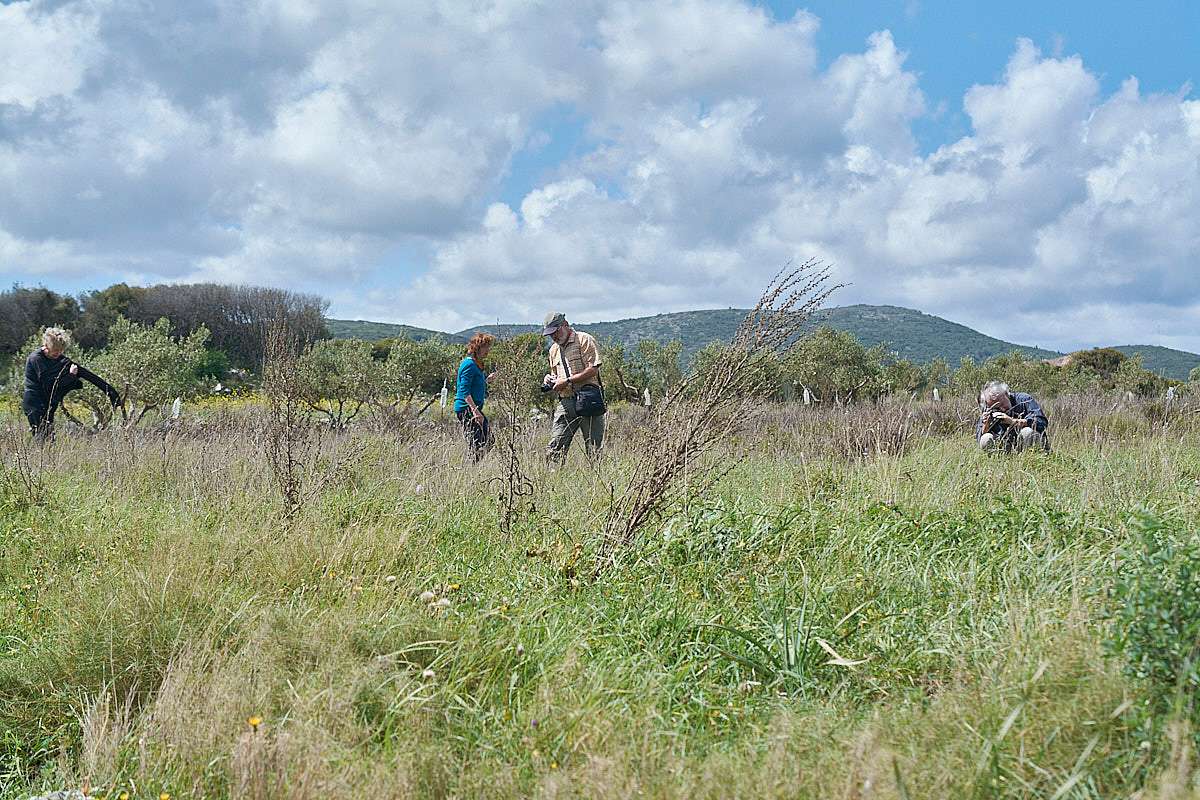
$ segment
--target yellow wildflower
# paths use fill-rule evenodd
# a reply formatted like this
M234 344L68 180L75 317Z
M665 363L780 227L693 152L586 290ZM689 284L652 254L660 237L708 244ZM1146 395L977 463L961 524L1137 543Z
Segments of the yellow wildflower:
M255 730L261 725L262 721L261 717L257 716L250 716L247 720L248 725Z

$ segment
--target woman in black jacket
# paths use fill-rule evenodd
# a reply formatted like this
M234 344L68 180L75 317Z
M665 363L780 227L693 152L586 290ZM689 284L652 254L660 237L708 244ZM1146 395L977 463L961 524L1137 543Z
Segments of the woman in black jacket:
M29 355L26 364L22 409L28 419L32 433L38 439L50 439L53 435L54 417L65 396L69 392L82 387L82 380L87 380L106 394L115 408L120 402L120 395L110 384L85 368L73 362L64 354L70 342L69 333L60 328L48 328L42 335L43 346Z

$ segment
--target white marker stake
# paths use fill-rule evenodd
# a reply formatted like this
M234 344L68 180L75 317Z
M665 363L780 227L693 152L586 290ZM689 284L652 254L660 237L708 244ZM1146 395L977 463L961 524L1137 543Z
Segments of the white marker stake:
M443 411L446 410L448 398L448 386L446 381L444 378L443 386L440 392L440 406Z

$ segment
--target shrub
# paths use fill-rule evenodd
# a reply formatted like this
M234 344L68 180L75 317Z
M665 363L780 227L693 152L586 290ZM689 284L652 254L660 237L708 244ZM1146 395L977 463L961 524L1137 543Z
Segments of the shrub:
M411 406L418 394L436 398L443 385L447 385L452 393L455 369L463 354L461 346L435 339L420 341L404 338L392 340L388 349L388 354L380 373L383 390L382 395L390 400L389 405L394 408Z
M1109 651L1122 659L1124 672L1144 686L1146 693L1145 713L1147 722L1162 719L1173 709L1175 697L1186 697L1193 730L1200 730L1200 713L1191 699L1200 684L1200 582L1200 536L1171 528L1154 516L1143 514L1134 519L1138 536L1123 550L1119 571L1109 594L1111 605L1111 628L1106 644Z
M372 356L371 343L353 339L318 340L306 350L296 363L302 401L311 409L322 414L333 428L340 429L345 427L379 391L381 369Z
M91 358L91 368L119 391L125 402L125 424L135 426L151 409L164 407L178 397L193 397L202 389L203 383L198 373L207 356L205 345L209 335L203 325L185 337L173 337L170 322L164 318L149 327L120 317L110 329L108 348ZM96 427L105 427L110 420L111 409L106 397L97 389L86 383L77 396L92 411Z

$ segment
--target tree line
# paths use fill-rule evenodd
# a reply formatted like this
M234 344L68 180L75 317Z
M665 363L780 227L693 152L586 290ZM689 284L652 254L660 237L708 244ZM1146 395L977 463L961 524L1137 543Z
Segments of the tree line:
M138 287L122 283L77 295L61 294L45 288L15 286L0 293L0 354L15 354L32 335L51 325L71 329L75 343L85 351L102 350L110 343L110 333L120 318L144 326L153 326L161 319L167 319L174 337L186 337L203 327L208 331L207 347L232 366L254 370L262 368L265 326L282 319L301 341L308 343L328 336L324 319L329 302L317 296L282 289L205 283Z
M21 356L37 348L41 331L50 324L73 330L72 355L109 379L127 399L123 424L135 424L153 409L165 409L177 397L190 398L210 391L234 365L258 373L262 368L267 327L283 321L300 346L296 362L304 404L334 427L343 427L365 413L412 415L431 407L445 386L451 394L463 345L438 339L329 339L324 324L325 300L285 290L203 284L139 287L119 284L75 297L40 288L15 287L0 294L0 355L14 358L8 381L10 392L19 394ZM1172 383L1145 369L1140 361L1110 347L1074 353L1062 366L1014 352L977 363L968 357L954 367L939 359L923 365L902 359L883 346L865 347L849 332L821 326L781 353L758 360L759 380L753 381L765 401L803 401L830 404L875 402L887 396L973 395L988 380L1000 380L1044 398L1072 392L1118 390L1144 396L1160 394ZM612 400L656 404L676 392L690 392L703 383L706 369L721 360L722 343L712 342L686 360L682 341L661 342L647 339L630 348L612 341L601 342L605 389ZM549 409L552 399L538 389L547 366L542 336L525 334L496 342L489 367L503 370L506 399L517 407ZM79 398L96 428L113 424L110 410L99 393L82 392Z

